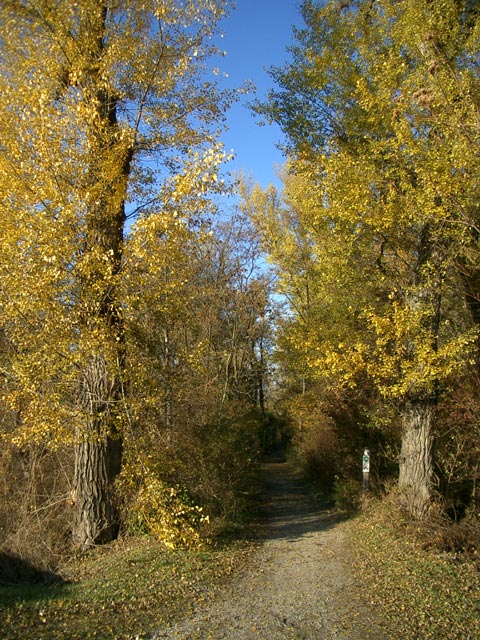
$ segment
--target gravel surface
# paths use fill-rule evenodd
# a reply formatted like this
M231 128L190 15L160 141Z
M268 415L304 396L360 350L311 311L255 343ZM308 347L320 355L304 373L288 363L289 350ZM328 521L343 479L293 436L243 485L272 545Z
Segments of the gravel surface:
M192 616L174 626L159 630L153 640L170 639L289 640L382 640L386 638L372 610L362 600L362 589L351 574L351 558L338 515L318 508L309 499L306 487L285 462L273 459L263 465L265 483L264 487L261 532L262 541L242 574L234 576L228 584L208 602L202 604Z

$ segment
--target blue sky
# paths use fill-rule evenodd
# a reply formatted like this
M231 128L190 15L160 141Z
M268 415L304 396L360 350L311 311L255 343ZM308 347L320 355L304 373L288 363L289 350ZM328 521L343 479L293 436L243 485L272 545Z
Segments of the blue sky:
M236 0L236 7L222 23L223 36L218 45L227 52L227 56L221 60L221 71L228 74L228 86L239 86L246 80L252 81L256 87L256 96L261 100L265 98L269 89L275 85L266 70L272 66L281 66L288 58L286 47L292 43L293 35L293 25L302 26L297 0ZM271 183L278 185L274 169L275 164L283 164L284 158L276 146L282 139L282 132L276 125L259 127L246 104L254 99L253 95L245 98L231 109L227 116L229 131L221 137L227 150L234 149L237 158L227 166L231 170L244 172L265 188Z

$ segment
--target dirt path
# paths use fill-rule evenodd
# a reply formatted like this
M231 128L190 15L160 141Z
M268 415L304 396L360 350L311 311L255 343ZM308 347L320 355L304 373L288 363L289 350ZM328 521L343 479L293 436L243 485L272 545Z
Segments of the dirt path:
M264 464L265 485L261 531L263 542L255 553L245 572L235 578L211 602L199 609L194 615L175 626L160 631L154 636L155 640L170 639L289 640L381 640L385 637L373 618L373 614L360 599L361 587L355 583L350 571L351 564L343 532L337 515L317 509L309 499L304 485L292 472L287 464L274 460Z

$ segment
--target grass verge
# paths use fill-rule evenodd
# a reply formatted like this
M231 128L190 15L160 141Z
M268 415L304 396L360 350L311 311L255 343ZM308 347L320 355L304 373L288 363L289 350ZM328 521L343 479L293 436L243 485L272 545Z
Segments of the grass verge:
M168 550L162 545L146 538L120 541L95 550L85 556L81 556L62 569L63 584L0 585L0 639L5 640L51 640L68 638L72 640L100 639L105 640L141 639L149 637L154 631L191 612L195 607L211 597L215 590L233 571L241 566L250 553L252 543L236 542L221 547L198 550Z
M369 599L384 616L391 640L478 640L480 636L480 564L477 551L466 555L436 551L428 547L424 529L417 528L401 516L393 504L387 500L381 504L369 508L367 512L349 522L348 526L361 580Z

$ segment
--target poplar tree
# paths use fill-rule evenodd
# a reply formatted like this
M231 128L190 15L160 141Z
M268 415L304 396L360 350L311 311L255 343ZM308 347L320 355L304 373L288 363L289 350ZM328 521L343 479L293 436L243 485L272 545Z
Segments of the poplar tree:
M198 210L205 208L207 191L218 187L217 166L226 157L217 141L222 115L232 96L217 89L215 69L208 69L205 61L217 52L211 40L218 21L224 14L228 3L218 0L78 0L5 0L0 7L0 183L2 191L1 259L4 266L1 288L2 329L13 345L4 407L15 417L6 438L20 446L26 442L69 443L75 447L75 470L71 501L74 506L73 539L81 548L113 539L119 527L113 484L121 469L124 433L123 412L129 393L125 340L125 304L121 283L130 277L124 250L127 217L140 212L146 219L161 212L173 222L178 211L191 209L192 197L197 198Z
M474 256L478 256L477 216L478 124L478 83L479 15L475 3L454 0L394 2L390 0L318 3L308 0L301 4L306 27L296 33L297 43L292 47L293 63L271 72L280 89L271 93L268 103L257 108L268 118L279 123L288 137L286 147L291 156L291 168L308 186L296 195L318 260L338 263L337 278L345 301L345 290L353 292L351 312L362 325L361 333L352 328L350 339L335 345L321 335L317 367L326 367L347 379L356 370L365 370L383 396L397 401L402 423L399 487L407 508L416 516L426 515L433 495L432 441L436 401L444 379L468 363L476 333L465 329L477 323L476 313L479 297ZM446 312L450 304L463 304L456 295L461 272L472 315L454 332ZM364 275L363 284L350 277L356 263Z

